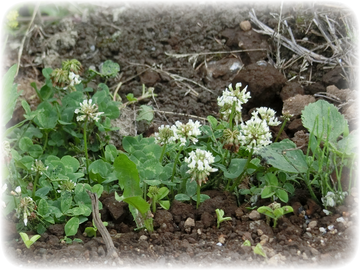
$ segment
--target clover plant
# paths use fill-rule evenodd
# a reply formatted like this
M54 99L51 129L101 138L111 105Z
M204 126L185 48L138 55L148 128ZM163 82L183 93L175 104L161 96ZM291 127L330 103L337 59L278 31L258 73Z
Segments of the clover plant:
M270 218L274 219L273 220L273 226L274 228L278 225L277 224L278 219L282 217L284 215L293 212L293 208L290 206L286 206L280 207L282 206L278 203L274 202L268 206L262 206L257 209L258 212L267 216L267 221L268 225L270 222Z

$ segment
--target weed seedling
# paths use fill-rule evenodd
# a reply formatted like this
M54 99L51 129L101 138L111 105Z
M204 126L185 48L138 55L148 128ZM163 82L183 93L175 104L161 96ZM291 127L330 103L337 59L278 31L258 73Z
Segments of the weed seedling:
M258 208L257 211L267 216L267 223L271 222L270 221L270 218L272 218L274 222L273 223L273 227L275 228L277 224L277 220L285 214L293 212L293 208L290 206L286 206L280 207L282 206L278 203L274 202L268 206L263 206Z
M32 236L29 240L29 236L25 233L21 232L19 233L24 243L28 249L41 237L40 235L36 235Z
M221 209L216 209L215 212L216 212L217 220L217 228L219 228L221 222L222 223L224 221L232 220L231 219L231 217L224 217L224 211Z

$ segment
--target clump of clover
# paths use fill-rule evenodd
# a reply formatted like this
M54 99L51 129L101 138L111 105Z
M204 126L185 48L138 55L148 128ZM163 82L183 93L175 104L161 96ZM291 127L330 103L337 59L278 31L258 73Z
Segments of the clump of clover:
M79 74L82 72L83 68L81 64L78 60L74 59L70 60L67 60L63 62L62 63L62 68L54 69L50 75L50 77L52 81L54 86L65 89L69 89L71 91L69 92L76 91L76 90L74 86L81 83L80 76Z

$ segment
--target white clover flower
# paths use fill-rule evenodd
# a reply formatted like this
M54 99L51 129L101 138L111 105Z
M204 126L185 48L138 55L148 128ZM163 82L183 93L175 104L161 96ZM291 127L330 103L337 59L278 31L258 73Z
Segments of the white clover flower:
M92 99L87 100L86 98L81 104L80 102L80 108L75 109L75 114L83 114L76 117L77 121L84 121L86 118L87 117L96 121L97 122L100 118L101 115L105 113L103 112L97 112L98 108L96 104L92 104Z
M7 187L7 186L6 182L2 187L1 190L1 194L2 194L6 191ZM7 207L6 206L5 202L1 200L0 203L3 208Z
M250 97L251 99L250 92L246 93L247 87L247 85L243 90L239 91L242 85L240 82L236 84L236 88L234 91L231 84L224 90L222 96L217 98L218 105L220 108L220 113L222 117L225 121L228 121L230 117L232 110L233 104L235 103L234 121L235 121L237 125L239 122L242 122L242 114L241 116L242 104L243 104L247 102Z
M169 125L161 125L158 130L158 132L155 132L154 137L155 135L155 143L162 145L174 142L176 139L174 136L174 132L170 127Z
M41 176L42 175L44 170L45 172L48 168L48 166L45 167L45 166L41 160L39 160L35 159L35 163L32 165L31 170L37 173L39 172Z
M18 218L20 218L21 214L23 217L23 221L25 226L27 226L28 221L28 217L31 216L34 211L36 207L36 205L34 201L31 197L25 197L20 200L20 203L16 209L16 213Z
M27 226L28 221L27 217L28 216L24 213L23 221L25 226Z
M179 121L174 122L176 124L171 126L171 130L173 131L175 140L180 140L181 144L179 145L185 145L187 139L191 140L194 144L198 141L197 136L201 135L201 132L199 128L200 126L200 122L198 121L193 122L193 121L194 120L190 119L187 124L183 124Z
M281 123L275 115L276 112L273 109L265 107L259 107L261 108L257 108L254 112L253 110L252 115L255 117L259 117L259 115L261 119L266 121L269 126L277 126Z
M336 203L335 202L334 197L335 199L335 194L332 192L328 192L326 196L321 198L321 202L322 201L324 206L327 207L334 207Z
M81 83L80 76L72 72L69 72L69 78L70 82L69 86L73 86Z
M76 186L76 183L71 180L65 180L67 181L62 181L60 187L59 185L60 189L56 191L59 193L61 193L62 190L66 191L73 192Z
M19 186L18 185L15 189L15 191L17 194L21 194L21 187Z
M7 188L7 184L5 184L3 185L1 180L2 180L0 175L0 196L1 198L3 193L4 193Z
M189 153L189 157L185 157L185 162L188 163L189 171L188 169L187 173L191 174L191 179L197 181L197 182L200 187L202 183L206 183L208 177L206 176L210 175L210 172L214 172L218 170L217 168L213 168L209 165L214 162L214 158L212 154L206 150L196 149L196 151L193 151Z
M238 138L240 144L244 145L248 151L252 151L257 152L263 147L271 143L271 135L269 127L265 120L261 120L261 119L257 117L253 117L244 123L240 124L241 129L240 134Z

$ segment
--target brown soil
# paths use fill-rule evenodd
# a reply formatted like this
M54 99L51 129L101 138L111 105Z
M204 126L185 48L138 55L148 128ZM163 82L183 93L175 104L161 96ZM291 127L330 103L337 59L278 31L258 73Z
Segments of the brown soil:
M138 133L151 134L161 124L197 117L204 118L209 115L217 116L217 104L216 99L231 82L241 82L249 86L253 98L244 115L255 106L270 106L280 112L284 106L298 112L309 102L309 98L295 108L288 99L297 95L304 96L326 91L327 87L333 85L338 89L352 88L356 82L347 82L339 69L323 69L323 64L313 63L311 72L312 84L300 79L288 83L289 77L283 74L299 74L299 63L281 71L271 66L276 40L251 30L246 32L240 29L239 23L249 18L249 10L253 7L259 20L276 30L278 22L269 13L279 11L279 5L261 4L245 5L240 3L229 5L212 4L194 5L119 5L115 7L97 6L78 15L67 17L57 24L35 22L42 30L34 30L27 39L21 60L22 65L17 81L24 92L24 97L35 107L37 103L30 82L35 81L40 84L42 80L41 69L45 67L59 68L62 60L75 58L81 61L85 69L91 66L97 67L106 60L113 60L121 65L120 75L108 83L113 91L119 82L123 82L119 92L124 99L127 93L141 94L142 84L155 88L156 102L150 99L143 102L159 109L151 126L137 127ZM92 239L82 236L84 229L89 223L82 225L76 237L82 239L84 243L62 244L59 240L65 236L62 223L54 225L28 250L13 229L13 224L5 222L4 254L17 266L61 267L70 265L92 267L107 266L134 267L209 266L286 266L293 265L305 267L342 265L352 260L357 249L357 217L358 197L355 191L347 197L345 204L333 210L333 216L326 216L320 207L313 202L305 191L300 189L288 202L296 210L279 221L276 229L267 224L264 216L246 209L247 203L238 206L233 195L213 190L203 192L212 197L196 209L193 205L174 201L169 211L158 209L154 218L155 232L134 231L135 226L126 206L116 202L112 194L104 194L100 199L103 203L102 218L109 222L108 228L119 254L120 260L106 258L106 248L100 235ZM310 15L315 10L319 12L330 12L328 7L299 4L298 8L284 7L283 16ZM164 53L181 54L255 49L270 49L270 54L263 51L223 53L178 58ZM295 132L303 130L298 113L286 129L281 138L293 137ZM267 254L268 260L253 253L252 248L241 246L246 239L254 246L261 242ZM223 209L232 220L223 223L216 229L215 208ZM304 31L294 20L288 19L296 38L301 39L305 36ZM16 63L17 50L9 50L4 69ZM323 44L324 40L318 35L309 33L310 42ZM289 60L293 52L281 47L281 56ZM300 146L304 143L304 139L299 132L294 139ZM20 108L12 121L18 122L23 114ZM256 206L267 205L271 201L259 201ZM320 226L326 228L328 232L324 234L319 231ZM301 75L308 78L310 70L306 70ZM335 221L342 216L346 223ZM334 230L329 231L329 225L334 225ZM178 79L175 75L192 80ZM348 116L350 123L354 116Z

